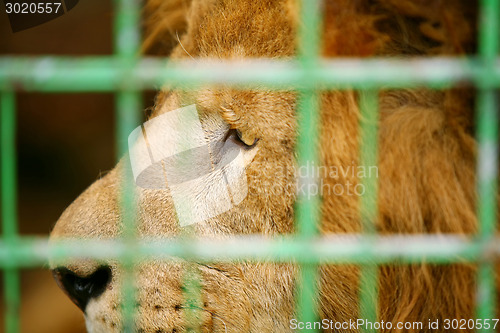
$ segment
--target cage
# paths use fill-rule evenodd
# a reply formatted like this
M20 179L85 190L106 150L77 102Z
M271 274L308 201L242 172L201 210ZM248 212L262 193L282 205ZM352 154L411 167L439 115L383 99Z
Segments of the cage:
M190 260L271 260L275 262L295 261L301 266L297 297L298 322L315 322L319 313L316 308L318 265L325 263L354 264L361 266L360 317L376 322L377 266L386 264L473 262L478 264L477 318L496 318L495 279L495 261L500 251L499 242L495 236L498 157L498 99L496 90L500 88L499 36L500 32L500 2L496 0L481 0L479 6L478 56L471 57L436 57L412 59L381 58L371 59L321 59L320 50L321 0L301 0L298 54L293 61L269 60L248 62L245 66L229 61L206 65L193 62L168 63L165 59L139 57L140 31L140 2L133 0L117 0L114 4L114 54L107 56L79 57L48 56L40 57L0 56L2 216L2 238L0 242L0 265L4 276L5 318L5 333L20 332L19 312L20 302L20 270L24 268L46 266L50 259L84 258L113 259L121 261L129 271L123 285L124 299L124 331L133 332L134 303L133 272L135 264L145 258L174 256ZM116 105L116 142L118 159L128 151L127 137L140 122L141 92L145 89L155 89L167 83L193 89L208 84L225 84L237 87L265 87L271 89L294 89L299 93L298 112L300 119L296 149L299 166L318 160L319 93L321 89L357 89L363 117L360 126L360 165L377 165L377 143L378 93L380 89L426 86L435 89L446 89L455 82L471 82L477 88L477 213L480 228L477 235L466 240L452 235L391 236L377 234L372 221L377 214L377 177L369 177L364 180L367 190L359 199L364 232L351 238L326 239L318 231L320 199L317 195L298 197L296 205L296 234L277 239L245 237L216 241L198 240L196 246L185 246L185 238L155 242L136 240L134 218L124 219L123 238L110 241L95 240L49 245L47 238L26 237L18 235L16 167L16 95L19 90L39 93L70 92L76 93L93 92L114 94ZM133 197L126 195L122 198L123 209L131 210ZM196 285L186 297L198 298ZM494 332L493 328L482 328L477 331Z

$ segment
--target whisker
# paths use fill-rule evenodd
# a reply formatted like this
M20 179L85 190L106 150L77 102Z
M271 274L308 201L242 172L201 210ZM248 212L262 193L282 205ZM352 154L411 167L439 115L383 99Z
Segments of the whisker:
M191 57L194 60L196 60L185 48L182 43L178 35L178 33L176 30L176 36L179 43L181 47L187 55Z

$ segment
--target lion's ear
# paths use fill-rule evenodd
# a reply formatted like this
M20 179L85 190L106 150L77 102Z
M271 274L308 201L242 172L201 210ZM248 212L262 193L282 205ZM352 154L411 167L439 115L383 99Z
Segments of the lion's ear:
M165 56L169 55L172 50L179 42L179 38L186 32L188 17L190 11L192 0L147 0L145 4L143 12L144 20L144 30L145 38L142 47L142 53L153 55Z

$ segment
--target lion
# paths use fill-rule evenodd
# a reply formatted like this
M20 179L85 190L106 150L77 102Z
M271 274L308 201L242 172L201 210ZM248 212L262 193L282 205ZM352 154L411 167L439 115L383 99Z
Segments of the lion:
M421 88L380 90L379 111L378 215L374 223L379 234L474 234L477 230L475 179L476 152L473 125L474 93L464 85L444 91ZM245 167L248 195L229 210L187 227L180 227L171 193L167 190L136 187L137 209L137 233L139 237L171 237L186 232L198 237L258 234L269 236L294 233L294 205L296 198L296 157L294 152L297 138L296 93L292 91L246 90L217 86L188 91L167 87L158 93L150 120L191 104L196 105L202 127L222 141L234 140L250 161ZM179 260L155 260L139 264L135 277L137 303L136 332L183 332L194 328L206 332L290 332L294 330L291 324L296 317L294 302L297 265L248 262L220 263L190 263ZM297 54L297 32L300 26L300 8L295 0L151 0L146 3L147 22L144 49L174 59L193 58L197 61L224 59L243 61L250 58L290 58ZM360 0L323 1L322 52L323 57L345 57L459 55L475 52L477 8L474 1ZM474 318L476 264L433 265L419 264L379 266L378 319L393 323L466 318ZM122 327L120 286L124 270L114 261L74 260L63 267L52 267L57 281L84 313L88 332L120 332ZM51 240L79 238L113 239L120 236L122 215L119 204L123 189L124 169L128 159L124 157L114 169L93 184L64 211L51 234ZM321 92L320 162L322 166L347 170L358 165L360 107L356 90ZM359 268L354 265L321 265L318 306L320 318L340 322L356 321L359 316ZM322 234L348 234L361 232L358 195L322 193L320 230ZM194 311L198 327L191 327L185 316L183 276L186 268L201 276L201 303ZM322 183L332 186L361 183L356 173L342 172L333 177L322 174ZM421 330L387 329L382 331L432 331L425 325ZM343 327L338 332L357 332L352 327Z

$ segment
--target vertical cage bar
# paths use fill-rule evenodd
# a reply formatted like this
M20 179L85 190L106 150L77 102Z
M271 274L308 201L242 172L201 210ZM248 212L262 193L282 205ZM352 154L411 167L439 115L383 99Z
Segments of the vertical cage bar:
M2 224L3 240L11 250L16 246L15 242L18 234L17 221L17 182L16 159L16 107L15 94L10 91L5 91L0 94L1 130L1 194ZM20 327L19 318L20 294L20 275L18 269L15 268L15 258L9 257L11 262L4 271L4 293L6 306L5 319L5 329L7 333L14 333L19 332Z
M310 188L318 185L312 168L318 165L318 154L317 150L318 142L318 134L317 125L319 121L318 102L318 94L314 92L303 93L300 101L299 108L299 112L304 118L300 117L302 132L299 128L299 139L297 144L299 167L306 168L308 179L300 179L306 184L304 188ZM297 285L298 292L296 301L297 307L297 313L299 322L315 322L318 318L317 300L318 294L318 268L316 264L308 263L301 264L300 276ZM297 238L301 238L306 240L315 236L318 232L318 226L320 211L320 203L317 194L312 195L309 191L309 193L299 193L296 204ZM307 116L308 120L304 120Z
M140 32L139 28L140 16L139 0L114 0L115 2L114 38L114 47L115 53L122 58L125 58L131 60L135 60L139 54L140 48Z
M378 92L374 90L366 90L360 92L359 104L361 113L360 130L360 157L359 166L365 169L365 176L361 181L363 191L359 199L360 214L363 232L369 235L374 235L376 231L376 222L378 211L377 203L378 187L378 101ZM365 264L360 267L359 317L368 321L373 322L377 321L378 278L378 268L376 264ZM373 244L369 243L364 245L366 246L366 251L370 251ZM365 329L364 332L373 332L374 330Z
M130 167L127 160L124 160L123 167L123 172L121 200L122 232L122 236L127 244L127 250L122 258L121 262L123 267L123 278L122 282L123 304L122 312L123 318L123 332L135 332L135 303L136 296L134 270L135 261L134 257L135 253L136 221L136 214L134 194L134 185ZM139 121L138 117L141 106L141 101L140 97L137 93L122 91L117 94L116 103L117 135L116 134L118 156L123 156L127 151L127 137L137 125Z
M479 236L485 245L494 236L497 223L497 183L498 161L498 115L499 104L495 89L480 87L477 99L477 136L478 144L477 185L478 197L477 212L479 223ZM500 0L482 0L480 4L479 21L479 54L484 67L482 73L486 82L490 72L494 70L495 60L499 53L500 25ZM486 260L479 263L477 279L478 283L477 298L477 317L484 319L496 318L495 266L493 262ZM494 332L493 328L482 328L480 332Z
M300 181L304 184L304 189L311 189L318 186L318 180L314 172L313 168L318 166L319 154L318 148L319 138L319 98L318 93L312 91L310 92L301 92L298 104L299 119L300 119L297 144L298 165L304 170L307 170L306 177L301 177ZM297 228L300 237L312 237L318 234L318 226L320 211L320 203L319 196L314 193L299 193L297 200L296 214Z
M498 100L496 99L495 92L491 90L479 92L478 100L479 114L478 132L479 149L477 173L478 183L478 205L479 235L485 245L494 236L496 221L496 204L497 182L496 173L498 169L497 150L498 131L496 123L498 115ZM484 261L479 264L478 278L477 305L477 318L490 319L496 317L496 297L495 272L494 263L490 261ZM483 329L482 332L493 332L494 330Z
M188 328L188 332L202 332L202 319L201 317L202 313L199 309L203 309L202 294L202 287L200 282L202 277L196 264L190 261L183 267L183 297L185 304L183 313L187 328ZM187 241L188 237L182 240ZM189 250L185 251L189 253ZM194 262L195 258L192 259Z
M307 169L307 175L299 180L308 188L307 193L298 193L296 205L296 218L298 237L309 239L315 236L318 232L320 209L320 202L318 193L310 193L311 186L315 186L319 193L317 174L312 169L318 165L319 157L319 92L315 90L304 90L299 92L297 104L298 108L298 134L297 145L298 167ZM303 67L312 70L317 65L320 54L321 28L321 0L300 0L301 18L298 34L298 58ZM300 322L317 322L318 314L317 306L318 302L318 266L313 264L301 264L300 276L297 286L297 314ZM310 80L307 76L303 80Z
M491 67L499 54L499 42L500 44L499 35L500 26L499 17L500 13L499 11L500 5L498 0L481 0L480 4L479 21L479 53L482 59L488 62Z
M498 157L498 127L497 123L498 119L498 109L499 105L494 91L490 89L479 91L477 104L478 110L478 116L477 131L479 147L477 173L478 204L479 236L485 245L491 240L495 233L497 217L496 211ZM478 273L477 310L477 318L489 319L496 318L496 301L495 270L493 262L487 260L479 263ZM482 332L492 332L495 330L483 328Z
M116 92L116 138L118 159L128 152L128 136L140 122L141 97L139 92L126 89L127 83L133 79L131 73L139 55L140 43L140 32L139 28L140 14L139 0L115 0L114 41L115 52L123 67L122 84L123 90ZM122 295L122 306L123 326L122 331L129 333L135 332L135 312L136 296L134 271L135 261L134 257L135 253L136 227L136 216L134 194L134 185L130 165L123 162L124 174L121 197L122 235L128 245L127 250L121 261L123 266Z

